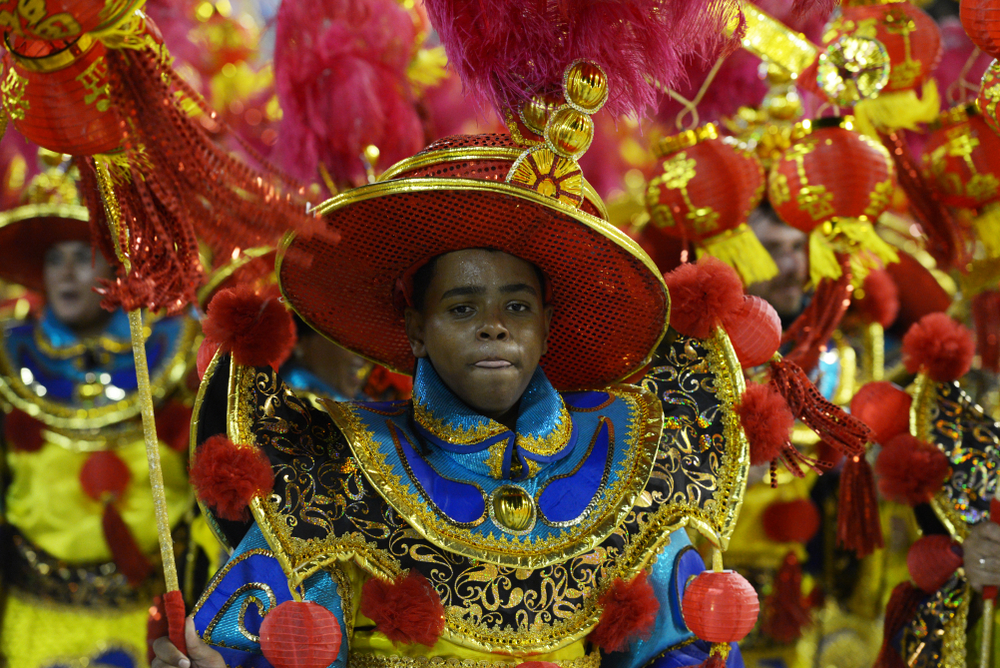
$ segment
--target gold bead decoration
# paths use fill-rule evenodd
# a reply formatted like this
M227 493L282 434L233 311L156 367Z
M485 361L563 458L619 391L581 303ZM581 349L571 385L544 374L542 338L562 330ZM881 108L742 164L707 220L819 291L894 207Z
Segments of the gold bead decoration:
M589 147L594 135L594 123L590 116L567 105L560 108L553 112L545 129L545 137L556 153L568 158L576 158L583 154Z
M494 491L491 498L492 516L495 522L504 528L517 533L528 531L534 524L536 512L533 500L525 491L518 487L511 485L506 485Z
M569 104L578 110L588 114L592 114L599 110L608 99L609 92L606 74L597 64L587 61L577 61L566 70L563 84L566 97Z
M828 46L827 51L820 56L817 73L818 84L832 102L841 106L852 106L860 100L875 97L885 86L888 82L890 71L890 60L884 45L876 39L847 35L839 38Z
M535 96L522 106L521 119L527 128L539 135L543 135L549 118L554 110L566 103L557 94L545 94Z

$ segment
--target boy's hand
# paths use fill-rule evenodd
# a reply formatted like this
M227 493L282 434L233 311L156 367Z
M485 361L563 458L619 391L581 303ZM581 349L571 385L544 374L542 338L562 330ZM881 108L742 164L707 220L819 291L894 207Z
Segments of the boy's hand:
M150 668L227 668L222 655L203 642L195 630L193 617L188 617L185 626L185 639L188 650L188 657L181 653L170 641L167 637L158 638L153 643L153 649L155 657Z

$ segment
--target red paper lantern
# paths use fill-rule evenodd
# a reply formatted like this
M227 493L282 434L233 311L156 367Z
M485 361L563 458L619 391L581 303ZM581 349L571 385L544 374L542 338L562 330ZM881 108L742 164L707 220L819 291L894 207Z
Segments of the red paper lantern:
M36 42L26 49L29 54L42 53L39 57L16 55L10 51L4 56L2 85L4 110L17 130L28 139L47 149L72 155L89 155L112 152L120 148L122 137L119 114L112 108L108 87L106 46L85 36L59 51L45 53L44 45Z
M974 223L979 238L990 257L1000 257L1000 139L974 107L955 107L942 115L940 121L929 135L922 158L924 177L946 205L963 208L977 209L979 214Z
M911 546L907 554L907 566L911 577L916 585L924 591L930 593L937 591L949 580L959 566L963 565L963 559L960 546L951 540L950 536L940 534L923 536Z
M880 144L853 130L853 118L845 117L806 121L796 126L791 145L773 162L768 180L769 201L783 222L814 236L810 243L810 272L814 285L824 278L839 278L842 272L834 252L849 253L865 251L876 256L885 264L899 259L893 249L876 234L871 224L890 204L893 192L893 165L887 150Z
M1000 134L1000 121L998 121L998 102L1000 102L1000 61L994 60L984 73L977 98L977 103L984 119L994 132Z
M658 173L651 178L646 193L646 203L652 225L668 235L695 242L702 252L715 256L733 266L740 274L745 283L767 280L777 274L777 269L769 255L746 224L749 215L759 203L764 191L763 169L757 157L730 138L721 138L714 124L662 139L653 150L660 162Z
M104 30L117 24L143 4L143 0L4 0L0 5L0 27L5 37L10 34L34 40L51 41L74 41L85 33Z
M723 325L741 365L745 368L755 367L769 361L780 345L782 334L782 328L780 318L773 307L765 300L757 296L745 295L743 305L737 312L723 319Z
M260 627L260 645L266 659L276 668L325 668L336 660L341 646L342 634L339 622L329 610L313 602L286 601L267 612Z
M736 642L744 638L756 623L759 612L759 600L756 592L747 580L733 570L718 571L704 571L693 580L684 592L682 607L683 618L688 628L703 640L713 643L725 643Z
M847 35L876 39L884 45L889 56L890 64L889 79L881 94L897 91L908 90L920 87L931 75L941 57L941 33L935 21L924 11L905 1L872 3L868 0L844 0L840 14L828 27L823 37L823 45L828 45L840 37Z
M986 53L994 57L1000 57L1000 0L962 0L960 6L960 19L963 27L974 44Z

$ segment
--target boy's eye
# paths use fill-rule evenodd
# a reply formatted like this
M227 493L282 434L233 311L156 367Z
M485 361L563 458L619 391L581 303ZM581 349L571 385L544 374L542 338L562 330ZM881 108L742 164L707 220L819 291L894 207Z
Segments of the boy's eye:
M448 310L452 313L458 315L463 315L468 314L472 310L470 306L466 305L457 305Z
M508 305L508 309L515 312L525 312L530 310L529 305L521 302L513 302Z

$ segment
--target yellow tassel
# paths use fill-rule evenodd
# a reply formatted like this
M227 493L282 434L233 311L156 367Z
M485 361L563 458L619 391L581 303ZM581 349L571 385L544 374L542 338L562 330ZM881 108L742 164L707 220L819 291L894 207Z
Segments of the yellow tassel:
M809 236L809 249L810 283L812 287L816 287L823 278L830 278L836 280L842 275L841 267L837 260L832 243L823 232L820 226L811 232Z
M860 101L854 108L854 117L859 130L868 136L878 137L878 131L889 131L897 129L917 129L918 123L929 123L938 117L940 109L940 98L935 80L930 79L924 85L919 98L914 89L881 94L877 97Z
M719 259L735 269L740 275L745 286L769 280L778 275L778 269L768 251L763 247L750 227L744 223L733 229L704 240L698 252L699 257L703 255L710 255Z
M834 233L847 239L853 252L863 251L877 258L883 266L900 261L896 250L876 233L870 222L858 219L837 219L834 224ZM866 267L875 268L879 265L872 262L866 262Z
M985 206L980 215L973 221L979 240L983 244L988 258L1000 258L1000 203L992 203Z

